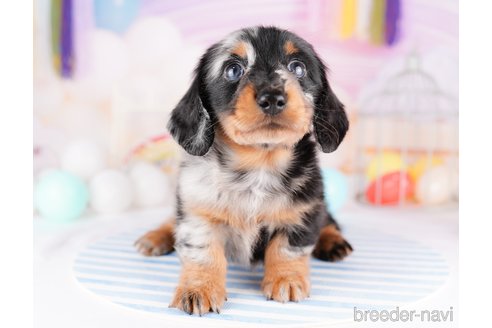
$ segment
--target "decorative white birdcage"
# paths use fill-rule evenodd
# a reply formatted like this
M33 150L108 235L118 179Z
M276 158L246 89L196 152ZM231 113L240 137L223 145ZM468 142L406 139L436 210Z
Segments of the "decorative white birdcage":
M398 73L387 80L382 88L362 102L357 129L358 138L357 183L357 198L362 202L377 205L407 205L411 204L440 205L456 202L458 195L458 113L457 99L442 91L432 76L421 68L419 56L412 54L406 58L405 67Z

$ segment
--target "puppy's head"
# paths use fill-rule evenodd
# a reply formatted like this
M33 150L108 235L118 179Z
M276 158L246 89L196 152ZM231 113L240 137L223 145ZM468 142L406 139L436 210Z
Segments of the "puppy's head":
M293 33L272 27L257 27L243 29L232 33L222 41L210 47L202 57L196 69L194 79L190 88L172 112L168 127L171 134L188 153L200 156L206 154L214 141L215 129L222 129L224 134L238 144L245 145L274 147L279 146L292 146L307 133L313 132L324 153L336 150L348 130L348 122L343 106L331 90L326 77L326 68L310 44Z

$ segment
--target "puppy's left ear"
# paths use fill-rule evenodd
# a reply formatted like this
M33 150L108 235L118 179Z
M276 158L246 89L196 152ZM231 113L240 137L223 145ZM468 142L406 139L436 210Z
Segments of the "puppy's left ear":
M335 151L344 138L349 127L349 122L343 105L338 99L331 89L326 76L326 67L321 60L322 59L317 58L319 67L319 72L321 79L321 89L314 101L314 110L313 125L316 138L321 147L323 152L327 153Z
M214 138L214 132L212 120L209 113L205 107L200 96L200 77L198 71L191 86L175 108L173 110L167 127L174 139L190 154L196 156L202 156L206 154L212 145Z

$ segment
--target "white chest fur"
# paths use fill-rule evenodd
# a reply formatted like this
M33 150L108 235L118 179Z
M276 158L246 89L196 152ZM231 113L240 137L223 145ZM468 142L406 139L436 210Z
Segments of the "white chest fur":
M220 227L220 234L223 238L227 257L231 260L242 263L249 263L254 244L261 227L254 219L261 215L266 215L270 212L285 207L289 200L279 175L265 170L256 170L239 176L235 173L224 169L217 162L194 157L188 159L181 170L179 184L181 200L185 204L200 207L225 211L244 221L241 228L225 224Z
M211 208L222 209L248 220L266 212L285 207L289 202L285 188L282 183L280 175L266 170L256 170L240 176L219 166L217 162L206 160L202 158L193 158L187 161L187 165L181 170L179 185L183 202L195 204Z

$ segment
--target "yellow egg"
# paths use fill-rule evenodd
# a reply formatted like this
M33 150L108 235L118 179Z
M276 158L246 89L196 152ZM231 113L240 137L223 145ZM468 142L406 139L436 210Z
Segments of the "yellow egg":
M444 159L438 156L423 156L412 165L409 167L408 172L411 178L415 181L419 180L420 178L429 168L441 165L445 164L444 163Z
M402 159L399 153L395 152L385 151L380 154L375 156L370 162L367 168L366 173L367 178L371 181L376 178L390 172L404 170L404 164Z

